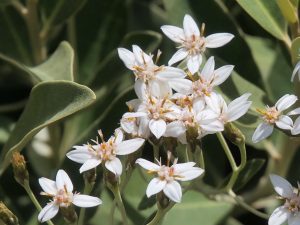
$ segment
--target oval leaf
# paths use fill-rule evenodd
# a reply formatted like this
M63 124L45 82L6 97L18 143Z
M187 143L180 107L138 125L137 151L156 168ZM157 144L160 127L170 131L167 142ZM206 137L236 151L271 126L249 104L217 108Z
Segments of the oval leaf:
M0 176L4 171L10 161L11 156L14 151L21 151L31 138L43 128L84 108L91 104L96 99L94 92L87 87L70 81L51 81L47 82L43 82L35 86L32 90L27 104L9 139L3 148L0 159Z

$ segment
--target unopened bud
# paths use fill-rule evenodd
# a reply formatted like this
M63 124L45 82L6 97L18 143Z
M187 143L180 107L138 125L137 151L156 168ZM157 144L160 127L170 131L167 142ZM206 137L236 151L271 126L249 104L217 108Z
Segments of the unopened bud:
M29 181L29 174L26 166L26 162L23 155L22 155L17 151L13 153L11 161L13 169L15 180L22 185L24 185L25 180Z
M243 133L232 123L227 123L225 126L224 132L226 137L234 144L236 145L240 145L244 143L245 143L245 137Z
M74 205L71 205L67 207L60 207L60 211L64 218L67 222L68 223L75 224L78 219L78 217L76 212L73 206Z
M5 205L1 200L0 202L0 222L2 222L7 225L19 225L18 219Z
M92 168L94 169L91 169L87 171L84 172L83 175L85 183L87 183L91 185L94 185L96 180L97 175L96 170L96 168Z

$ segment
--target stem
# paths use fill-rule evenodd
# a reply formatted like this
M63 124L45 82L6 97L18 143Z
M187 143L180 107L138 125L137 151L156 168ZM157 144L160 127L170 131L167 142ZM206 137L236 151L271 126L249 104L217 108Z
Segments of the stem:
M156 159L159 160L159 145L154 144L152 141L149 141L151 144L153 148L154 161L154 163Z
M116 202L115 199L112 203L111 209L110 212L110 217L109 215L110 220L110 224L113 225L114 223L114 214L116 206Z
M174 202L170 203L169 203L168 207L167 207L163 209L160 206L158 209L155 215L155 217L146 225L155 225L159 223L161 221L165 215L175 204Z
M202 148L199 146L197 146L196 149L196 156L197 162L198 162L200 167L205 170L205 164L203 152Z
M269 217L270 216L257 210L251 206L249 205L245 202L231 190L232 191L229 191L230 196L232 196L237 203L245 209L255 215L264 219L268 219Z
M220 132L216 133L216 134L221 144L226 155L228 159L230 164L233 171L237 170L237 166L235 162L234 158L228 146L226 141L221 132Z
M186 147L186 149L187 157L188 161L193 161L194 159L192 151L192 148L190 143L188 143Z
M26 191L29 197L35 206L38 210L39 211L43 210L42 209L42 208L37 200L30 187L29 182L28 180L25 180L23 185L22 185ZM46 221L48 225L54 225L51 220L47 220L49 221Z
M42 44L42 41L39 35L39 22L37 10L38 0L27 0L27 8L28 12L26 15L25 19L28 31L34 58L34 63L37 64L41 63L46 57L46 52Z
M122 199L119 187L117 184L115 188L114 186L112 189L115 199L116 202L118 206L122 217L123 223L124 225L128 225L129 224L127 218L126 212Z
M86 208L81 208L80 211L77 225L84 225L84 220L85 216ZM85 194L89 194L92 190L94 185L87 182L85 182L85 185L83 193Z

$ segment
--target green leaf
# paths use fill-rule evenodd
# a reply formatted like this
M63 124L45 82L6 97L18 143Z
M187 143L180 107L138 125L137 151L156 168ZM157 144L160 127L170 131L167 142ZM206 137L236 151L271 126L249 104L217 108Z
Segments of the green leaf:
M298 19L296 12L293 5L292 4L289 0L277 0L277 3L281 11L281 12L289 24L290 23L296 23Z
M32 90L27 104L9 139L2 150L0 160L0 174L2 174L9 163L11 156L14 151L21 151L31 138L43 128L80 110L83 109L92 103L95 99L95 94L88 87L69 81L49 81L47 82L43 82L35 86Z
M43 81L62 80L66 80L73 81L73 70L74 56L74 52L72 48L68 43L64 41L59 46L53 54L43 63L35 67L28 67L4 55L0 54L0 59L12 66L17 72L22 74L23 76L27 76L31 79L33 83L37 83Z
M193 191L189 191L183 195L182 201L180 204L176 204L165 217L163 224L168 225L168 224L177 225L187 224L192 225L200 225L198 224L212 225L223 224L222 222L228 215L233 207L233 205L224 201L220 202L210 200L205 197L201 194Z
M51 55L49 59L40 65L36 66L37 67L28 68L30 71L42 81L61 80L67 80L72 81L74 80L73 71L74 56L74 52L72 48L68 42L63 41L52 55Z
M246 41L251 50L252 55L259 69L264 86L268 96L274 103L281 97L285 94L291 92L289 91L293 89L293 85L290 81L292 70L290 66L290 59L286 56L284 51L281 46L278 42L274 42L268 39L246 35L245 38ZM299 44L298 42L298 47L300 47ZM297 42L295 40L295 45ZM293 52L293 46L292 49Z
M254 159L247 161L247 162L245 166L239 175L237 180L234 186L234 190L237 191L244 187L257 173L261 169L265 162L265 160L263 159Z
M292 60L293 64L296 64L300 59L300 37L295 38L292 42L291 49Z
M286 30L286 24L284 19L276 3L276 1L270 0L272 1L266 0L267 1L261 0L236 0L243 9L258 23L267 31L275 37L281 40L285 39L287 35Z

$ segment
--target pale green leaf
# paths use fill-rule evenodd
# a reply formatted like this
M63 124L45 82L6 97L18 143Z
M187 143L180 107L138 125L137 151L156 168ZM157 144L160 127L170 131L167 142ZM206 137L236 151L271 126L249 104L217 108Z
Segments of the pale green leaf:
M9 163L11 156L14 151L21 151L34 135L38 133L41 129L86 107L92 103L95 99L95 94L88 87L69 81L49 81L47 82L43 82L35 86L32 90L27 104L9 139L2 150L0 160L0 173L1 175Z
M285 39L287 35L286 30L286 24L284 19L276 3L276 1L270 0L236 0L245 11L258 23L267 31L278 39L283 40Z
M291 50L292 60L295 65L300 59L300 37L298 37L296 38L292 41Z
M180 225L184 224L195 225L203 224L208 225L213 225L222 224L222 222L228 215L233 207L233 205L224 201L220 202L210 200L205 197L201 194L193 191L189 191L183 195L182 201L180 204L176 204L165 217L163 224L166 225L172 224L173 225Z

